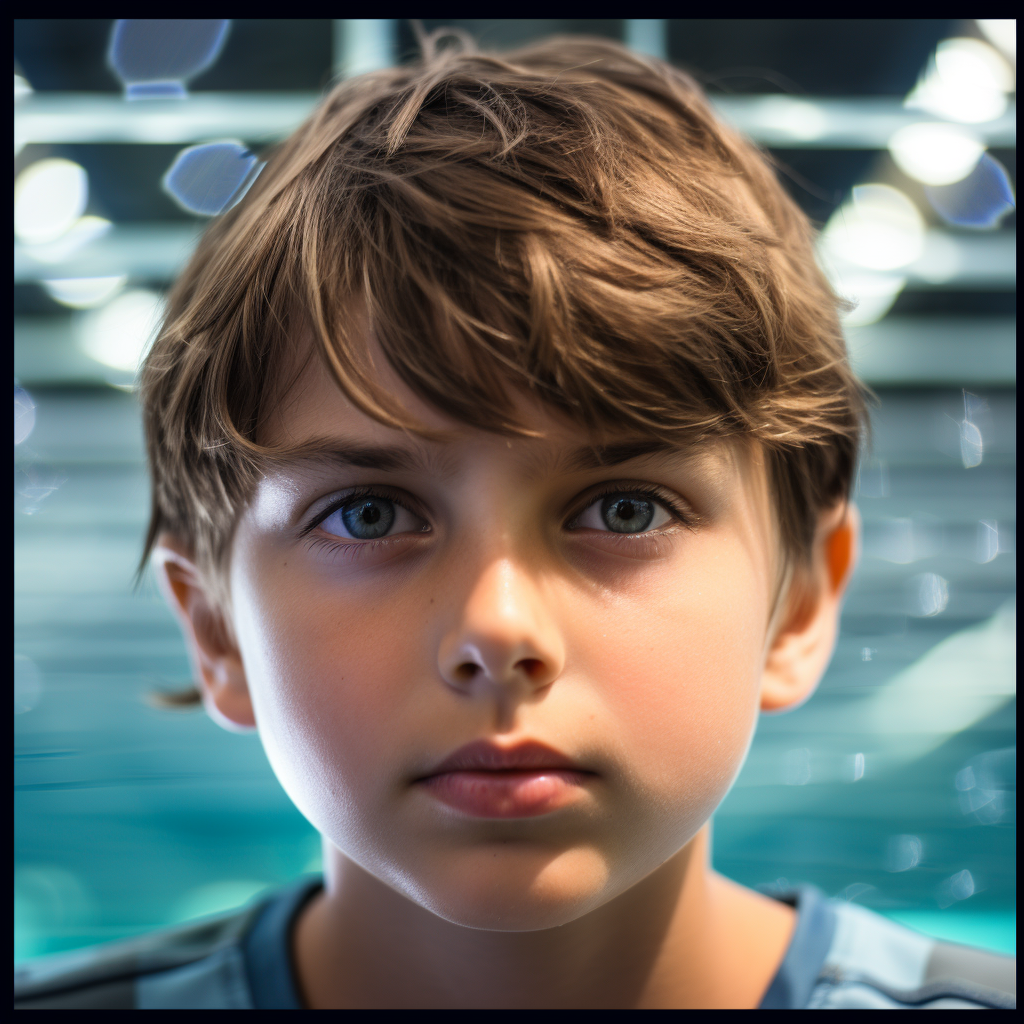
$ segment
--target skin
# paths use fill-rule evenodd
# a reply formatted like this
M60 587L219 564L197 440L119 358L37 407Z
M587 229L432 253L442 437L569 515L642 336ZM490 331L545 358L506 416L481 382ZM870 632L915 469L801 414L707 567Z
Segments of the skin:
M323 462L289 464L266 474L236 525L229 572L230 608L221 607L182 541L162 536L155 559L166 595L180 618L209 713L227 729L257 729L272 765L289 796L324 837L325 891L301 913L292 940L299 985L310 1007L755 1007L778 969L796 923L792 909L731 882L710 870L710 819L742 767L760 712L792 708L809 698L832 656L842 596L856 560L859 519L851 504L821 517L812 564L776 602L782 576L778 536L761 460L753 449L719 443L691 454L666 451L599 468L573 469L566 462L581 445L622 441L612 433L596 439L524 396L517 402L538 437L508 439L461 425L418 399L385 367L381 379L421 423L446 432L443 442L423 441L375 422L351 405L312 360L265 427L265 441L401 446L420 460L408 468L386 470ZM503 820L455 815L411 781L466 742L485 737L507 747L530 738L554 747L594 773L565 807L537 817ZM362 542L329 533L338 516L303 534L316 512L353 486L380 486L410 506L384 541ZM689 515L638 535L613 534L599 516L601 488L655 485Z

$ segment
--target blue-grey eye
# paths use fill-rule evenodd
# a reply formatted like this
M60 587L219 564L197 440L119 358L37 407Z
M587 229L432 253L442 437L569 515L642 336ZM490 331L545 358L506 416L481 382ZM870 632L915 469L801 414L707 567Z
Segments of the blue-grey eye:
M646 530L654 518L655 506L651 501L636 495L624 496L613 495L605 498L602 503L601 514L604 521L611 531L621 533L637 533Z
M336 509L318 524L324 531L341 537L362 540L373 540L388 535L397 524L399 529L416 530L421 522L406 509L387 498L375 495L368 495L355 498Z
M672 517L661 504L645 494L633 492L616 492L597 500L582 513L575 522L574 526L626 534L636 534L660 527L671 521Z
M359 539L375 539L387 535L395 519L395 504L387 499L376 497L364 497L340 509L343 523L352 537Z

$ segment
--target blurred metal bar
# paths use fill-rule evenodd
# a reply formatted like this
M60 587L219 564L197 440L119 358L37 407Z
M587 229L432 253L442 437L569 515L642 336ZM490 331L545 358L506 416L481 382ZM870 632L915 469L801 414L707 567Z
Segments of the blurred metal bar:
M333 22L333 69L336 81L392 65L396 58L397 24L394 19L338 19Z
M646 54L663 60L667 59L667 19L624 19L624 40L625 45L636 52Z
M855 372L870 385L930 386L951 385L956 387L1015 384L1016 319L942 316L891 317L870 326L846 329L851 361Z
M847 330L853 367L868 384L887 386L1005 386L1015 384L1015 321L1011 318L892 317L875 325ZM15 376L24 385L104 384L108 378L103 368L84 353L78 341L82 313L50 317L16 317L14 323Z
M15 146L33 143L190 143L233 137L254 143L278 140L294 130L312 110L321 97L315 94L247 93L194 93L185 101L148 100L144 103L127 103L118 94L34 93L15 105ZM937 120L924 112L904 109L902 98L823 99L774 95L770 96L714 96L711 101L723 118L759 143L782 148L851 149L882 149L896 129L912 123ZM1002 118L972 127L989 147L1014 147L1016 136L1016 104L1012 104ZM344 55L340 61L377 59L385 46L383 22L371 22L377 35L370 44L371 29L365 29L368 42L359 44L359 55Z
M58 262L44 262L34 257L27 247L15 243L14 280L19 283L65 278L109 276L127 274L132 280L159 282L172 280L184 265L208 221L193 223L115 224L107 234ZM928 235L922 257L907 269L908 288L947 287L965 290L1011 290L1015 289L1016 249L1015 232L966 233L932 230Z
M14 281L18 283L66 278L114 276L124 274L137 281L167 282L173 279L186 263L208 222L194 223L119 224L112 227L107 234L58 262L45 262L34 257L29 249L16 243Z

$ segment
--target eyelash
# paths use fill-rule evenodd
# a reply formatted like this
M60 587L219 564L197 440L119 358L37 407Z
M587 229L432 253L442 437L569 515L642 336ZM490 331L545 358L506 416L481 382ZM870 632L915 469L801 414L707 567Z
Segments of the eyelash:
M313 530L334 513L356 499L369 496L383 498L402 506L413 514L425 519L424 511L414 503L403 493L383 485L355 487L338 498L318 514L300 533L300 538L309 538L311 548L337 553L367 548L373 550L391 543L393 538L385 537L372 541L346 541L339 538L309 537ZM627 482L611 482L600 490L588 494L584 501L569 518L565 525L569 530L596 501L613 494L637 494L647 497L663 506L680 525L692 529L699 525L699 517L662 488L653 485ZM612 534L610 539L617 541L643 540L649 537L653 540L660 534L654 531L650 534Z
M316 516L301 532L300 536L305 537L335 512L357 499L365 497L374 497L383 498L403 507L414 515L425 519L424 511L402 492L382 486L362 486L353 488L338 498ZM346 545L341 541L342 546L365 546L371 543L375 544L380 542L363 541ZM388 537L380 539L385 542Z
M626 482L614 482L595 492L591 492L569 519L566 525L570 528L579 520L585 511L602 498L615 494L634 494L646 496L666 508L676 521L686 527L693 528L698 524L698 517L687 507L682 505L666 490L655 485L639 483L632 483ZM618 534L614 536L625 538L643 536L648 534Z

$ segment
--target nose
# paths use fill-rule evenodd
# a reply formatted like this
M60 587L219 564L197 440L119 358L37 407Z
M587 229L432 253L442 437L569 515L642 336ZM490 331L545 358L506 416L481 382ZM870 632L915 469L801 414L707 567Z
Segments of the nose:
M511 559L496 559L476 573L454 623L441 642L439 653L439 666L442 677L452 688L467 694L498 690L506 694L512 691L522 698L543 690L560 675L564 666L564 646L553 617L549 614L537 580Z

